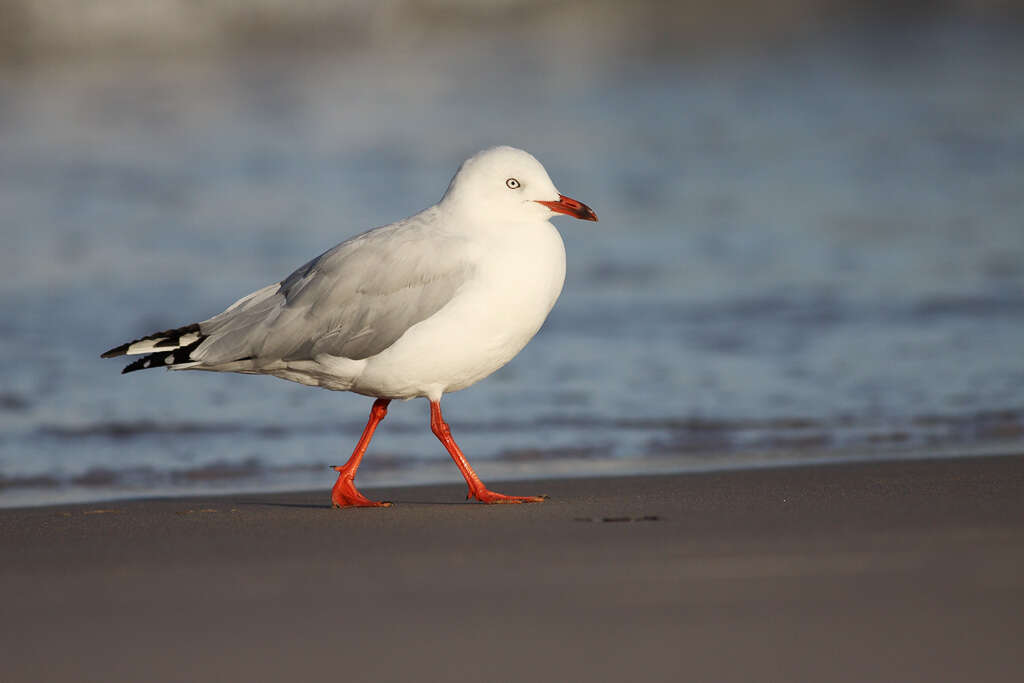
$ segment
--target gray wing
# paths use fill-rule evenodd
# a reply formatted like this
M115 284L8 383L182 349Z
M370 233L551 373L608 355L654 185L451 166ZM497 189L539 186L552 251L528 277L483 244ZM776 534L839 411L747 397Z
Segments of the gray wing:
M303 360L324 353L358 360L375 355L390 346L412 326L441 310L472 275L472 267L463 256L461 239L438 236L405 223L373 230L336 246L294 272L282 282L250 294L219 315L199 325L206 338L190 356L207 366L244 359L258 361Z

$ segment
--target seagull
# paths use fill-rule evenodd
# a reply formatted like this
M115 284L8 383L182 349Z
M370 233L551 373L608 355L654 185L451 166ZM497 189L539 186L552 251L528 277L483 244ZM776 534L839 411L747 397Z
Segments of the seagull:
M537 333L561 293L565 275L565 245L550 219L560 213L591 222L599 220L591 207L559 193L540 161L526 151L502 145L479 152L460 166L439 203L403 220L366 231L327 250L280 281L241 298L223 312L204 321L150 334L104 352L101 358L141 355L121 373L153 368L263 374L336 391L348 391L375 398L364 430L346 464L332 467L339 474L330 496L336 508L389 506L390 502L369 500L355 488L354 477L378 425L385 418L390 400L425 397L430 403L430 427L456 463L468 485L468 498L487 503L542 502L543 496L509 496L489 490L468 463L443 416L439 402L444 394L467 388L507 364Z

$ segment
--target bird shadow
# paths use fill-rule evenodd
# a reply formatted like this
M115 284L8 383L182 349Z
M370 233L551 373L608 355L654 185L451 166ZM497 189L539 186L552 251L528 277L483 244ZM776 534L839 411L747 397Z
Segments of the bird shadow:
M239 501L236 505L245 506L276 507L287 508L310 509L323 509L330 510L334 508L331 504L291 503L264 501ZM445 502L443 501L410 501L390 501L393 507L412 505L435 506L455 506L474 505L475 503L468 501Z
M330 509L333 507L329 504L290 503L262 501L239 501L236 505L253 506L275 507L292 508L319 509Z

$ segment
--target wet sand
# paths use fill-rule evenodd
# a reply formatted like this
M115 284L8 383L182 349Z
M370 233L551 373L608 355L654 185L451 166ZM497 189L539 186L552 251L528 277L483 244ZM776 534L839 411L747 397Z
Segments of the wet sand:
M331 510L325 492L154 500L0 511L0 596L3 630L0 676L4 681L335 680L864 681L1018 681L1024 638L1024 456L821 466L667 476L490 483L500 492L551 495L543 505L487 506L461 503L462 485L366 490L397 504L389 509Z

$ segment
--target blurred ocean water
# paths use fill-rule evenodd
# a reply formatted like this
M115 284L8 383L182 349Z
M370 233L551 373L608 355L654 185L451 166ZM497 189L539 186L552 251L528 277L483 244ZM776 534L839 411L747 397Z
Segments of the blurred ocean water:
M807 460L1017 449L1024 444L1024 42L1011 27L946 22L893 33L858 29L811 36L762 51L717 55L592 53L539 42L476 40L420 46L415 50L44 62L0 69L0 378L0 506L218 490L330 487L328 466L346 458L369 412L370 400L259 377L154 371L119 377L120 363L98 359L101 351L147 332L205 319L350 235L413 213L438 199L461 159L486 146L509 143L530 150L545 164L560 190L595 207L597 225L557 219L570 259L566 289L542 332L510 366L444 402L455 436L485 479L750 466ZM361 484L459 480L457 471L428 429L426 403L394 404L360 472Z

